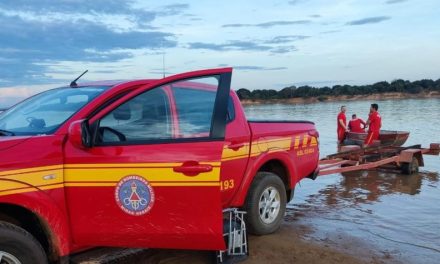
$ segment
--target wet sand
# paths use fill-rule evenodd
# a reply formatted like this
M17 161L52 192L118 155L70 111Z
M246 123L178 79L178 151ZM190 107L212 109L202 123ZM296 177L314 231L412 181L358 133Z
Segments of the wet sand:
M309 236L315 232L306 224L298 224L285 222L279 231L271 235L263 236L250 236L249 242L250 250L250 255L246 260L239 263L248 264L265 264L269 263L273 264L296 263L300 264L329 263L341 264L356 263L399 263L398 261L394 261L389 254L379 254L379 250L374 250L371 245L367 245L347 234L328 233L325 239L317 238ZM201 251L158 250L150 250L130 260L130 263L161 264L170 264L185 263L198 264L213 263L213 254Z

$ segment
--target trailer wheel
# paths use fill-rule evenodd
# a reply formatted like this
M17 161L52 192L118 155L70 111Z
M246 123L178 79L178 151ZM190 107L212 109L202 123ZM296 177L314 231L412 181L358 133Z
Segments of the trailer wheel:
M419 171L419 163L417 158L415 157L413 157L411 162L407 163L402 163L401 168L402 173L408 175L410 175Z
M276 174L269 172L258 172L251 186L246 200L245 209L247 213L246 220L248 230L251 234L260 235L270 234L279 229L284 216L287 202L285 186L283 182Z
M38 241L29 233L23 229L17 226L4 222L0 221L0 264L28 264L33 263L40 264L44 264L48 263L46 255L42 247Z

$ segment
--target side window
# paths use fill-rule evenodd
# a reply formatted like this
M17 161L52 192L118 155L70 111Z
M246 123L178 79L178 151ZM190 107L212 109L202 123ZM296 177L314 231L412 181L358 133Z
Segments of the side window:
M216 90L209 90L177 87L173 87L173 92L175 99L177 117L179 129L178 132L177 137L182 138L209 137L216 94Z
M136 142L144 141L165 140L205 138L210 136L215 103L218 87L218 76L211 76L174 82L153 89L145 92L131 99L119 106L102 118L99 122L97 137L97 143Z
M169 101L164 88L160 87L148 91L122 104L107 115L100 121L98 131L98 142L108 143L125 141L129 142L147 140L168 139L172 138L172 125Z
M215 101L218 88L218 80L217 76L212 76L210 77L204 77L186 81L182 81L172 84L171 88L175 104L175 112L177 119L175 138L199 138L210 137Z

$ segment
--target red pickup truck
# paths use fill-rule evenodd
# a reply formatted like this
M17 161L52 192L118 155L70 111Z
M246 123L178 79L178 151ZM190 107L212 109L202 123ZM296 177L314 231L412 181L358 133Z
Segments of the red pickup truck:
M157 80L144 80L75 84L43 92L25 100L0 114L0 263L43 263L59 261L62 257L97 246L221 250L226 248L223 232L223 209L238 208L247 212L246 221L248 230L255 234L267 234L276 231L282 221L287 203L297 182L306 177L315 177L319 158L318 134L313 123L306 121L247 121L237 95L230 88L232 68L225 68L185 73Z

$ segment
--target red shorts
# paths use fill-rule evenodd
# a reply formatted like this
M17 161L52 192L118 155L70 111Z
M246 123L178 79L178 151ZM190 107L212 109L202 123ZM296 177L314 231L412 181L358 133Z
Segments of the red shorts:
M367 137L365 139L364 144L366 145L370 145L372 144L374 140L378 140L379 138L379 131L369 131Z
M338 142L341 143L345 140L345 132L346 134L345 130L341 129L343 130L339 130L337 131L338 137Z

